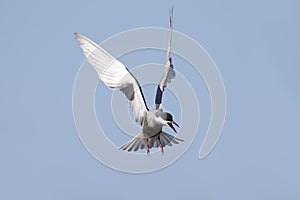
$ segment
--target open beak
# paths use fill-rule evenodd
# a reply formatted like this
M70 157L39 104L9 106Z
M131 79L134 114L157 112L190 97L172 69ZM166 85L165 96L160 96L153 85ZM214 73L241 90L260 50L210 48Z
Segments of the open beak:
M176 134L177 132L175 128L174 128L173 124L177 126L177 127L181 127L174 121L170 122L167 123L169 127L173 129Z

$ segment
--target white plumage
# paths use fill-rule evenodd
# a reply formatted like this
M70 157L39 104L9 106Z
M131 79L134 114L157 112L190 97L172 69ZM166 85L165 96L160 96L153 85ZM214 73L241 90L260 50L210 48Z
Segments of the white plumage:
M145 103L143 95L140 89L139 83L136 80L122 63L117 60L102 48L98 45L81 34L75 33L76 37L79 42L85 56L87 60L94 68L98 74L99 78L105 83L105 85L113 89L118 89L122 91L128 99L134 115L135 121L141 125L144 121L145 115L148 109Z
M105 85L112 89L118 89L123 92L128 100L134 115L135 121L142 126L142 132L126 144L119 148L122 150L133 151L146 148L148 154L151 147L160 147L163 153L163 147L168 146L172 146L172 144L178 144L181 140L162 131L163 126L168 125L176 132L173 124L179 127L177 123L173 119L172 114L163 111L161 105L162 95L167 84L175 77L175 73L170 55L172 32L172 16L173 10L170 13L170 32L167 55L167 60L164 74L157 88L156 101L155 99L156 106L156 110L149 110L146 104L140 85L136 79L123 64L116 59L98 45L83 35L75 33L76 37L79 42L87 61L91 64L98 74L99 78L103 81Z

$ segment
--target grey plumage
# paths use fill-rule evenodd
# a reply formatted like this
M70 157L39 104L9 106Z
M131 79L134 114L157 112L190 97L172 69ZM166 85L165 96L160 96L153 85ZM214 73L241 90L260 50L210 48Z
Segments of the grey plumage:
M176 133L176 129L172 125L180 126L173 120L173 116L169 113L163 111L161 104L162 96L165 88L175 76L175 72L170 55L172 35L172 30L173 8L170 12L170 32L165 71L158 86L155 103L156 103L156 110L149 110L146 104L140 85L136 79L124 65L95 43L81 34L75 33L76 37L79 42L87 61L91 64L98 74L99 78L111 89L118 89L122 92L128 100L129 104L132 109L135 120L138 124L142 126L142 132L127 143L120 147L120 150L135 151L139 149L146 149L148 154L151 147L160 147L163 153L163 147L168 146L172 146L172 144L177 144L184 141L162 131L163 126L169 125Z
M148 140L149 148L157 147L156 148L160 147L160 143L158 139L159 136L161 141L162 147L171 146L173 145L171 144L179 144L179 142L183 142L183 140L175 137L163 131L160 131L160 132L151 137L149 137L149 142ZM147 136L146 136L142 133L140 134L139 134L126 144L125 144L118 149L123 150L127 150L128 152L132 151L136 151L139 149L144 149L147 145Z

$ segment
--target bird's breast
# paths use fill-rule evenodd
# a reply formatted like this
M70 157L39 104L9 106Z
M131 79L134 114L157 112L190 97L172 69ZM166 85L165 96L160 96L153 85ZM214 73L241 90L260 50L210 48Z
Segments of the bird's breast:
M153 136L162 130L163 125L159 123L155 120L153 119L147 120L147 123L144 124L143 129L143 134L148 137L152 137Z

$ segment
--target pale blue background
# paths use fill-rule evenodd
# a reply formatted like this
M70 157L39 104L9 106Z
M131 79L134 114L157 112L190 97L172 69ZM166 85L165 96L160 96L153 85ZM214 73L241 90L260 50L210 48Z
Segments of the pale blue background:
M181 199L200 199L217 200L230 199L235 200L300 199L299 112L300 38L300 5L299 1L232 1L172 1L76 1L11 1L0 1L1 38L0 43L1 66L0 71L0 159L0 199L136 199L162 199L166 198ZM73 122L71 104L72 88L76 73L84 57L73 35L75 31L85 34L99 42L114 34L128 29L147 26L167 27L168 7L173 3L175 7L175 28L193 38L206 48L218 66L225 82L228 100L228 109L226 122L223 133L214 151L205 160L198 160L198 151L204 135L199 134L192 146L175 164L158 172L142 175L120 173L102 165L88 153L80 142Z

